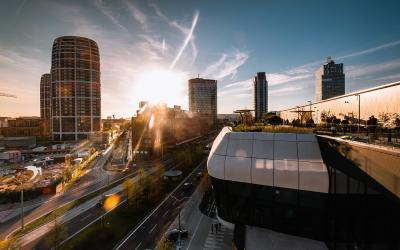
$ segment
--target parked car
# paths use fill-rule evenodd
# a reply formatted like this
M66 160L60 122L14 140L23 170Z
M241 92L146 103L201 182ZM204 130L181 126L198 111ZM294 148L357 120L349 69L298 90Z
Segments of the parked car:
M192 183L188 182L185 182L183 185L183 190L186 191L188 190L192 187Z
M176 229L172 229L168 231L167 231L165 235L168 240L175 242L177 241L179 237L179 233L181 234L181 238L187 238L188 236L188 231L184 229L181 229L181 230L174 228Z

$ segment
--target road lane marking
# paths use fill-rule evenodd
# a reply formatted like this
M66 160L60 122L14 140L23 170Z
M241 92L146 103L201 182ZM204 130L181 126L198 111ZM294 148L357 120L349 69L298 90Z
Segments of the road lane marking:
M150 228L152 229L148 232L151 233L152 233L152 232L157 226L157 224L152 227L154 228Z
M171 191L157 207L153 209L153 211L145 217L135 229L134 229L127 235L125 237L118 245L113 248L113 250L117 250L121 248L128 240L133 234L135 234L138 229L155 213L166 201L170 199L170 198L187 179L205 163L207 159L205 159L199 163L188 176L177 185L173 191Z
M140 242L136 247L134 250L136 250L141 246L142 242Z
M168 209L163 215L163 217L165 217L169 211Z
M90 214L86 215L85 217L81 218L80 222L81 221L83 221L92 215Z
M188 244L188 248L186 249L190 249L191 244L193 239L196 235L198 228L204 216L204 214L201 214L201 216L198 223L197 224L195 230L192 235L193 237L192 236Z

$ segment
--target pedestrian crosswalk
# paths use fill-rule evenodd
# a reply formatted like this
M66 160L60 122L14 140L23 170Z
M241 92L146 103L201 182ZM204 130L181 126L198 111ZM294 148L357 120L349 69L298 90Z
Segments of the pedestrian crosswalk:
M231 245L231 242L233 238L233 231L228 229L223 226L222 225L216 233L215 228L212 231L210 230L205 241L203 249L206 250L210 250L215 249L213 250L222 249L230 249Z

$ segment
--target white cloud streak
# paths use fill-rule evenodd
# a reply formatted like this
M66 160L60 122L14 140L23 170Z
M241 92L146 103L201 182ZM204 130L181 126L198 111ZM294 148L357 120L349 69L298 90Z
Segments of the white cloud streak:
M359 51L342 56L337 57L336 59L340 59L339 60L347 58L355 57L368 54L381 50L392 47L400 45L400 40L398 40L386 44L380 45L376 47L371 48L364 50Z
M128 32L128 29L118 21L118 20L113 14L111 10L105 6L102 0L95 0L94 3L97 8L115 25L121 29L122 31L127 32Z
M199 17L199 13L197 10L194 15L191 27L189 33L188 33L186 38L179 51L172 63L170 65L169 69L172 70L175 66L176 64L179 60L182 55L182 54L189 42L192 38L194 30L196 26Z
M237 73L239 67L240 67L247 61L249 57L249 53L236 50L233 54L229 55L225 54L222 54L220 58L215 62L208 66L202 74L203 76L213 78L219 80L220 80L226 77L231 76L231 79L235 77Z
M188 36L190 32L191 29L180 24L175 20L172 20L165 15L164 15L160 9L156 4L152 3L150 3L149 6L152 7L157 15L158 16L162 19L170 26L177 29L182 32L185 36ZM192 52L192 65L196 59L198 54L198 50L196 46L195 39L195 35L193 34L191 35L190 44Z
M346 77L352 78L356 78L377 73L396 69L400 69L400 59L396 59L389 61L375 64L365 65L360 65L348 66L346 72Z
M144 31L149 32L149 30L150 30L147 22L147 18L145 14L131 2L125 0L124 2L126 6L127 6L130 13L133 18L140 23Z

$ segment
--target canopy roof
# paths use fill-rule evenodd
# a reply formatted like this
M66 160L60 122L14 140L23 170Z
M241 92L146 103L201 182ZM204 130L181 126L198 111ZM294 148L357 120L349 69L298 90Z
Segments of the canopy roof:
M312 134L280 133L252 132L232 132L231 127L225 127L216 138L211 149L207 164L209 175L215 178L225 180L269 186L279 187L309 191L328 193L329 185L329 177L327 169L322 159L317 138Z

